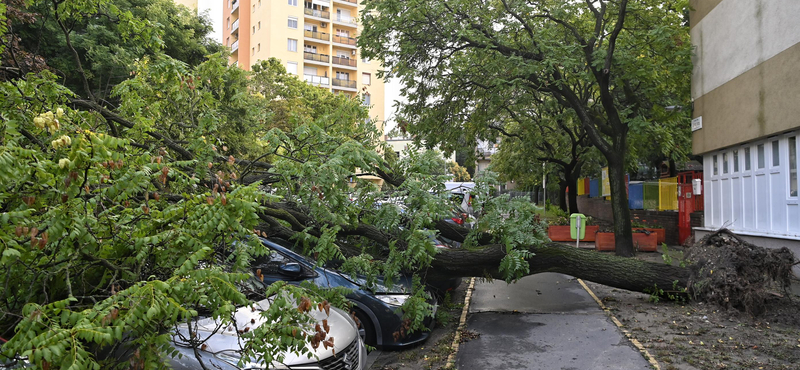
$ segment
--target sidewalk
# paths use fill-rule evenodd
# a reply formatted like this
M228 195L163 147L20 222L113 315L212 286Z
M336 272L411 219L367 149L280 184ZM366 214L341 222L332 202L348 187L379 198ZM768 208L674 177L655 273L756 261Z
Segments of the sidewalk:
M481 336L461 344L456 360L456 368L460 370L509 369L612 369L635 370L652 368L643 356L614 325L593 299L573 277L552 273L544 273L526 277L514 284L509 285L502 281L476 283L472 297L466 329Z

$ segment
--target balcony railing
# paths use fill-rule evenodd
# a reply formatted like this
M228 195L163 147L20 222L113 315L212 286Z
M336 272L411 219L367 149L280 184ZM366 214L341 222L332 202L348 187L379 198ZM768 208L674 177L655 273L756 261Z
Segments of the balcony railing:
M338 22L344 23L352 25L357 25L357 21L356 18L346 15L341 14L337 14L335 20Z
M333 42L355 46L356 44L356 39L351 37L335 35L333 37Z
M347 80L334 78L333 81L333 86L340 87L350 88L355 89L356 87L356 81L354 80Z
M320 54L308 52L304 52L304 59L308 60L321 62L328 63L329 61L329 55L324 54Z
M331 40L330 39L330 34L322 32L318 32L306 30L304 30L304 36L310 38L327 41Z
M319 85L330 85L330 81L329 77L305 74L304 76L304 80L312 84Z
M237 40L233 42L231 46L231 50L232 52L236 52L238 49L239 44L239 40Z
M335 64L353 67L357 67L357 63L355 59L351 59L346 57L341 57L337 56L332 58L332 62Z
M232 33L237 30L238 30L239 26L239 19L236 19L231 25L231 31Z
M234 13L237 9L238 11L239 5L239 0L234 0L231 4L231 13Z
M304 8L304 14L320 18L329 19L330 19L330 12L328 11L324 11L306 8Z

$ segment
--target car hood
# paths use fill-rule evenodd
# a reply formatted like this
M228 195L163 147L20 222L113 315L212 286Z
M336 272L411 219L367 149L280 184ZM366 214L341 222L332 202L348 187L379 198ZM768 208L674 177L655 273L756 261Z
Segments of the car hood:
M377 294L411 294L412 290L412 285L409 279L402 277L393 282L391 288L386 285L382 277L377 278L373 284L368 284L366 276L358 275L354 278L353 276L343 273L338 273L339 275L362 288L362 289L371 291Z
M238 336L235 328L242 330L246 328L253 329L261 325L266 321L260 313L270 306L269 298L256 303L253 310L250 306L238 308L235 313L236 326L230 325L214 333L221 321L210 318L205 318L196 321L197 327L196 333L200 340L205 340L205 346L202 351L218 355L222 350L232 354L240 349L244 344L243 339ZM358 335L356 324L344 311L336 308L331 308L330 313L316 309L308 311L319 324L327 318L330 329L328 335L335 338L333 347L326 348L320 344L315 351L309 342L306 346L312 355L311 357L295 353L284 353L284 359L282 363L289 366L316 362L315 354L320 361L330 357L337 353L343 353L346 347L354 342ZM188 326L184 324L179 327L180 335L173 336L173 340L177 345L188 346L184 338L189 338ZM308 327L308 333L313 332L313 327Z

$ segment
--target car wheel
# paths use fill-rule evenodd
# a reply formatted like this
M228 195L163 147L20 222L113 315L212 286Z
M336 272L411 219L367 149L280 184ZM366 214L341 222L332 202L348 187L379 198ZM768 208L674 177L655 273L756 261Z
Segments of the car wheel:
M354 312L357 319L359 325L358 330L359 335L366 344L374 347L377 343L376 338L376 334L374 326L371 320L362 310L358 309L354 309Z

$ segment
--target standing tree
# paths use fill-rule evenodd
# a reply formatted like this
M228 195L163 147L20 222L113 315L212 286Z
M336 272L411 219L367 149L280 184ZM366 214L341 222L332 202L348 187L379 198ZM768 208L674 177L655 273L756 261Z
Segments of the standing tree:
M408 130L431 142L455 145L458 133L468 127L481 124L484 117L477 113L505 103L502 97L544 94L574 112L592 143L606 159L609 169L617 255L633 256L630 215L624 181L629 132L653 123L655 107L685 104L692 65L688 30L684 16L688 1L622 0L597 0L575 1L543 0L534 1L512 0L487 1L465 0L424 2L397 0L375 0L366 3L363 31L359 40L365 57L384 60L387 73L400 79L409 93L409 102L400 113L409 123ZM679 127L671 126L663 135L672 135Z

